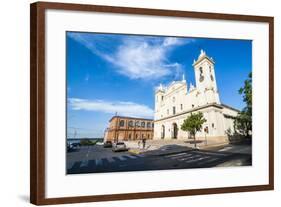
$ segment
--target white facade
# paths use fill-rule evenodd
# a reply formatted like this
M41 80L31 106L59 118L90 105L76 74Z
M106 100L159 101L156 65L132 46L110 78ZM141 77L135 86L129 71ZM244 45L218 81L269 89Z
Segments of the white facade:
M222 140L226 140L226 130L230 128L233 132L233 119L239 111L225 105L221 104L217 86L214 65L215 64L213 59L207 56L205 52L202 50L197 60L194 60L193 66L195 73L196 88L191 83L189 89L185 77L180 81L174 81L166 87L161 84L155 92L155 106L154 139L185 139L190 136L188 134L180 129L183 122L191 113L202 112L206 121L203 125L202 130L195 135L199 138L205 138L206 137L222 141Z

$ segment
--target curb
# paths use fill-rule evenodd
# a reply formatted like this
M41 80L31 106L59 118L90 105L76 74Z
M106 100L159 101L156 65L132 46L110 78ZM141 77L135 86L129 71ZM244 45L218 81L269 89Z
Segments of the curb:
M211 145L204 146L200 147L199 145L199 149L206 150L210 149L211 148L225 146L229 144L229 143L226 142L226 143L215 144Z

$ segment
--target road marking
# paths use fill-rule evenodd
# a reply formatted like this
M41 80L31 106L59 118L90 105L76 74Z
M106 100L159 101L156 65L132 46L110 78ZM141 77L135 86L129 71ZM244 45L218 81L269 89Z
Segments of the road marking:
M136 155L125 155L128 157L134 159L138 158L137 157Z
M88 163L88 167L92 169L95 167L95 160L90 160Z
M231 146L227 147L226 147L218 151L226 151L233 148L234 147L229 147Z
M134 155L140 158L146 156L143 154L137 154L139 155Z
M184 162L188 163L195 162L199 159L200 159L201 156L196 155L189 158L189 159Z
M210 158L208 157L201 157L199 158L195 161L199 161L204 160Z
M88 148L86 155L87 158L89 155L90 149Z
M121 161L122 160L118 157L112 157L113 160L117 161Z
M81 163L80 168L85 167L89 166L88 165L88 160L86 160Z
M80 168L80 166L82 162L80 161L77 162L76 161L72 167L72 169Z
M100 159L95 159L95 162L96 166L102 165L102 160Z
M68 170L72 168L74 164L74 162L70 163L69 164L68 162L67 167Z
M185 161L185 163L189 163L196 162L196 159L193 159Z
M109 161L107 162L111 163L116 161L111 158L113 157L110 157L106 159Z
M175 158L186 154L188 153L181 153L177 154L170 155L164 156L170 158Z
M212 162L219 160L219 158L211 158L211 159L201 162L200 165L202 165Z
M183 161L188 159L194 155L191 154L189 154L181 158L178 159L181 161Z
M128 159L124 156L120 156L119 159L123 161Z
M110 162L105 158L100 159L102 160L103 164L108 164Z
M203 151L199 152L200 151L196 152L196 154L205 155L209 155L222 156L227 156L227 154L225 154L217 152L207 152Z

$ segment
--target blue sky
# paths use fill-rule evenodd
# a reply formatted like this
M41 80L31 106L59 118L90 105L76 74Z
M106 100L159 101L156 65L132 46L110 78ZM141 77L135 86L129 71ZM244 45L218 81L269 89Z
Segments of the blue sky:
M216 78L222 104L223 103L241 110L244 106L242 98L237 92L252 69L252 42L249 40L233 40L217 39L170 37L134 35L88 33L72 32L66 32L67 93L67 131L68 137L73 137L75 132L77 137L102 137L109 120L116 112L120 115L153 118L154 102L154 89L161 83L165 85L172 81L181 79L183 74L185 75L188 85L191 83L195 86L194 73L192 65L194 59L197 59L201 49L205 50L208 56L212 57L216 61L215 68Z

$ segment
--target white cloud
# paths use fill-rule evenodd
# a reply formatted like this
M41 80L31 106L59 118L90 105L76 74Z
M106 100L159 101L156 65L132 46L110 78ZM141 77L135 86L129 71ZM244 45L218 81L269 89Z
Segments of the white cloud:
M118 39L118 47L106 52L103 50L102 45L106 45L106 42L104 38L95 40L79 33L70 33L70 37L81 43L95 54L109 62L115 67L117 72L131 79L139 79L146 80L159 79L163 77L171 75L175 78L178 74L182 73L183 66L179 63L170 61L169 56L172 50L176 47L194 42L194 39L190 39L171 37L162 38L152 37L148 37L132 36L124 38Z
M132 102L126 102L122 101L112 102L101 100L91 100L75 98L68 98L68 103L71 109L74 110L80 110L93 111L107 113L114 114L117 112L118 115L128 116L135 117L152 118L154 113L153 109L152 109L145 105Z
M182 72L182 65L176 62L169 62L168 55L170 51L174 46L183 44L183 41L177 38L164 38L161 42L157 41L152 41L149 39L145 40L144 37L142 41L138 39L134 40L124 40L124 43L119 47L117 51L112 57L110 61L117 66L117 72L132 79L146 79L144 80L158 79L170 75L174 75Z
M118 68L119 73L132 79L156 79L170 74L172 69L165 64L165 52L162 48L155 46L150 45L145 42L140 43L138 42L130 42L120 46L120 47L114 56L114 62Z
M163 42L163 46L167 47L168 46L182 45L186 43L182 40L184 39L181 39L173 37L168 37L166 38L165 38Z

